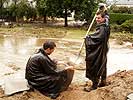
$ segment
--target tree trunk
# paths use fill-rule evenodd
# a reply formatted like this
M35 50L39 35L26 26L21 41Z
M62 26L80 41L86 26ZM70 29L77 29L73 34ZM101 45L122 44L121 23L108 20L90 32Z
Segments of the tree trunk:
M47 23L46 16L45 14L43 17L43 23Z
M65 8L65 17L64 15L65 19L65 25L63 26L67 27L68 26L67 19L67 8Z
M19 23L18 22L18 19L16 9L17 9L16 5L17 7L17 0L14 1L15 5L15 22Z
M0 5L1 3L0 8L0 18L2 21L3 23L3 5L2 0L1 0Z

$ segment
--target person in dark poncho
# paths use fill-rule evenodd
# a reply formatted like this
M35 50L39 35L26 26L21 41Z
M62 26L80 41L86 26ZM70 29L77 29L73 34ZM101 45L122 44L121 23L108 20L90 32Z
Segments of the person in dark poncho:
M97 12L96 16L96 20L97 24L95 33L93 34L89 34L91 35L86 36L85 40L86 54L86 77L92 81L92 85L93 86L89 87L88 86L84 88L85 91L90 92L92 90L97 89L98 86L101 87L106 85L107 70L106 69L107 58L108 46L108 42L110 34L110 29L109 24L105 21L108 21L106 13L102 12L104 11L100 11L98 12Z
M50 59L48 55L50 55L54 50L56 46L54 42L50 41L46 41L43 45L43 48L40 48L38 52L29 58L29 59L26 66L26 71L25 75L27 80L28 80L28 84L33 88L37 89L38 90L45 95L50 97L50 98L54 99L58 97L61 91L63 91L67 89L71 82L73 77L74 71L72 66L68 66L66 67L62 70L57 70L57 63Z

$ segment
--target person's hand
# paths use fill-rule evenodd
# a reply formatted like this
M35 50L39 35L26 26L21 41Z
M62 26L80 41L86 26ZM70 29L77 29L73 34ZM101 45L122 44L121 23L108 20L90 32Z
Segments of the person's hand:
M58 63L58 60L56 59L51 60L56 64Z
M69 67L65 67L65 70L69 69L74 70L74 67L72 66L67 66Z

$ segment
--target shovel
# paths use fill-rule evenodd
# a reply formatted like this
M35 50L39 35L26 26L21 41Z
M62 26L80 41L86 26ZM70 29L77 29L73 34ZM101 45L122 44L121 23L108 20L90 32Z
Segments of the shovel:
M82 49L84 45L84 39L80 47L78 55L75 60L75 58L72 58L69 60L76 64L79 64L82 60L83 59L79 59L79 58L81 54ZM86 33L85 38L87 36L90 31L91 28L95 20L96 16L96 13L95 16L94 16L90 25ZM97 13L99 10L98 8Z
M83 60L79 59L79 58L81 54L82 49L84 45L84 41L85 41L84 39L80 47L78 55L76 58L77 59L72 59L71 61L76 64L78 64ZM96 13L95 16L94 16L90 25L86 33L85 38L87 36L90 31L91 28L95 20L96 16ZM97 12L101 9L99 8L104 6L105 8L106 4L102 3L99 3L99 6L96 12ZM110 4L109 9L111 6ZM116 3L115 1L114 5Z

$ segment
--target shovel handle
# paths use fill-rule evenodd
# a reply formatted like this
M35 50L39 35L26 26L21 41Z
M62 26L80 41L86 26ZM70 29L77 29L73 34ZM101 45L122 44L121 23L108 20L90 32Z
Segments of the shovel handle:
M87 36L90 31L91 28L95 20L96 16L96 13L95 16L94 16L92 21L86 33L85 38ZM84 39L80 47L78 56L77 57L75 61L75 63L78 59L81 53L84 43L85 40ZM99 7L97 11L98 13L99 9Z

